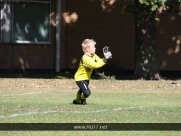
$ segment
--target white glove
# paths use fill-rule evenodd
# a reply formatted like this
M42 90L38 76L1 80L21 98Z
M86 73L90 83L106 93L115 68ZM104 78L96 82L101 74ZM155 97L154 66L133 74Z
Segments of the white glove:
M109 47L105 46L103 49L103 52L105 59L111 59L112 58L112 54L109 50Z

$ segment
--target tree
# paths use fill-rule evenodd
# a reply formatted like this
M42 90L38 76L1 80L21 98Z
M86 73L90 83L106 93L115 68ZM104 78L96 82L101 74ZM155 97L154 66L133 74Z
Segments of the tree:
M134 74L133 78L136 79L152 80L153 79L157 80L161 78L157 65L156 58L156 20L159 20L156 16L158 9L164 10L171 11L175 13L181 14L181 0L135 0L135 4L134 5L130 5L126 7L126 10L131 12L134 13L135 21L135 35L134 64Z

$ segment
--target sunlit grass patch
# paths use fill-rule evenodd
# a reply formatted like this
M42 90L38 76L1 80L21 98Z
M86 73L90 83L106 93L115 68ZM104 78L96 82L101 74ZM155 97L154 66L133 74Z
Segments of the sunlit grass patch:
M92 93L88 99L87 98L88 105L76 105L72 104L72 100L75 98L78 88L73 79L43 79L15 78L0 78L0 123L181 123L181 87L178 85L181 84L180 80L143 81L125 80L91 80L90 83L90 88ZM127 135L179 135L179 132L136 132L132 131L131 133L127 132L93 132L62 132L43 132L0 132L3 135L76 135Z

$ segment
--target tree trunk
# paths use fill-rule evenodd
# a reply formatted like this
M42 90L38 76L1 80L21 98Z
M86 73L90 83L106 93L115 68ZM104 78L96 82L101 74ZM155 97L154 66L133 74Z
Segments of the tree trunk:
M135 79L152 80L156 80L160 79L160 75L157 67L156 58L156 47L155 49L156 43L156 22L154 18L156 14L156 12L154 12L150 13L150 9L149 6L144 5L140 4L138 0L135 0L136 3L134 4L138 4L135 6L139 7L139 10L136 10L139 12L135 12L135 40L134 59L134 74L133 78Z

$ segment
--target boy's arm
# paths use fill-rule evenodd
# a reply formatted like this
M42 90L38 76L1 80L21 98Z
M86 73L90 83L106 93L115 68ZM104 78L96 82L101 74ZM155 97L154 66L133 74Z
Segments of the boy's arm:
M82 58L82 62L84 66L95 69L99 68L106 64L103 60L104 59L100 59L96 54L96 63L91 57L84 55Z
M104 60L102 59L98 56L95 54L94 54L96 62L97 61Z
M104 61L104 63L107 63L107 59L105 58L101 58L95 54L94 54L96 61Z

